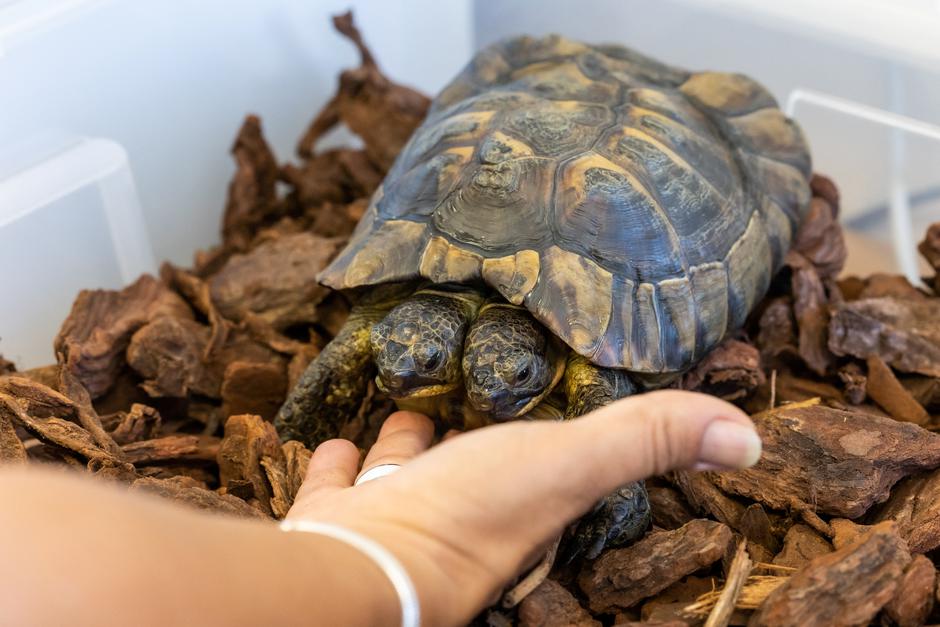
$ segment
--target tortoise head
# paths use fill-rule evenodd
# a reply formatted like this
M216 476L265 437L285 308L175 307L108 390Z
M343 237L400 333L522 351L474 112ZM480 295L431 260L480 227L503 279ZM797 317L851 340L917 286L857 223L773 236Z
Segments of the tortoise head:
M563 375L564 367L564 355L556 339L523 308L507 304L487 304L468 333L463 358L462 366L468 400L476 410L487 413L497 420L505 420L515 418L531 410L549 394Z
M371 330L370 343L378 375L376 380L378 387L394 398L424 397L447 393L457 388L461 379L460 366L464 341L468 327L479 306L458 295L432 291L421 291L395 307Z

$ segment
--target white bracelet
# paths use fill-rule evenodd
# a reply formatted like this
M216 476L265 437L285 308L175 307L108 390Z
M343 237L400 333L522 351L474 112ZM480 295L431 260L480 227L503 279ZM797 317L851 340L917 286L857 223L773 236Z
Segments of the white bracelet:
M279 524L281 530L314 533L337 539L357 549L373 560L390 581L399 599L401 610L401 627L420 627L420 607L415 587L411 579L402 565L389 551L375 541L349 529L329 523L296 520L283 520Z

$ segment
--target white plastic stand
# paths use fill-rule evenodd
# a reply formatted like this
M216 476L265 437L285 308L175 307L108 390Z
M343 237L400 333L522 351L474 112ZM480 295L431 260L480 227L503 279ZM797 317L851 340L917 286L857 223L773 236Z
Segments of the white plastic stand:
M935 140L940 142L940 127L913 118L808 89L797 88L789 94L785 108L787 115L798 119L797 109L807 106L823 108L888 128L891 132L889 183L889 209L894 251L899 268L912 283L919 284L916 244L913 232L910 208L910 197L905 174L906 137L908 133ZM903 104L900 100L899 78L894 73L893 105L899 109Z
M51 343L76 294L83 288L117 288L156 268L126 152L118 143L105 139L81 138L45 151L31 145L32 150L18 150L13 154L40 156L17 167L7 162L6 175L0 174L0 353L16 362L19 367L32 367L52 362Z

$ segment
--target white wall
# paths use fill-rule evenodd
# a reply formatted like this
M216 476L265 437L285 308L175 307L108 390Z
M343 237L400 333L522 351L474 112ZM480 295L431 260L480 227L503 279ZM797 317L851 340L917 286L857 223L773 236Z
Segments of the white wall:
M392 78L434 93L464 64L471 53L470 0L387 2L380 0L72 0L18 0L0 3L0 151L53 127L69 134L111 138L128 149L156 258L188 263L194 250L215 242L227 183L234 168L227 152L245 113L261 114L267 135L281 161L292 158L294 144L314 114L334 91L338 71L358 64L355 49L332 30L329 16L351 7L378 59ZM65 8L70 10L23 37L10 35L23 25L22 16L54 15Z

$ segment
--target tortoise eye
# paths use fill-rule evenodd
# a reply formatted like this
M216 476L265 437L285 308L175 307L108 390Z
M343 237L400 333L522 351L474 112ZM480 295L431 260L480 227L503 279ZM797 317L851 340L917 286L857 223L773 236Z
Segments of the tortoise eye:
M442 362L442 352L437 347L428 347L423 353L418 355L417 361L421 371L426 374L433 372Z
M516 376L516 383L522 383L526 382L529 378L531 374L531 370L528 364L527 364L518 369Z

